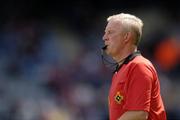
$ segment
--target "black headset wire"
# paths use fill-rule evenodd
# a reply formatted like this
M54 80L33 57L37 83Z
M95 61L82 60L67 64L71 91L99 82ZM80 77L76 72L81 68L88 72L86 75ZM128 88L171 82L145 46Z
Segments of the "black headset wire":
M123 59L117 62L112 62L108 60L104 57L104 50L106 49L101 49L101 56L102 62L104 65L105 66L109 68L111 68L111 71L114 66L115 68L116 69L119 67L119 63L123 62L126 58ZM116 66L117 67L115 67L115 66ZM113 69L113 71L114 71L114 70Z

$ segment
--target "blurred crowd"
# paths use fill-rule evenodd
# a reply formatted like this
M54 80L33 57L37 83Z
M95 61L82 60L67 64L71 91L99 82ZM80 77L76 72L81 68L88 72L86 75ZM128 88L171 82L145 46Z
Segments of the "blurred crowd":
M93 21L89 21L91 27L87 29L82 27L78 29L78 25L71 26L66 21L54 20L20 19L10 18L1 26L0 33L0 120L108 120L108 91L111 81L112 71L103 65L101 59L101 48L103 44L102 37L104 30L107 15L112 15L107 13L97 17ZM155 66L158 72L161 84L161 91L167 112L168 120L180 120L180 101L179 103L180 95L180 33L180 23L174 21L160 11L147 10L147 11L136 12L144 21L144 34L139 48L144 56L151 60Z

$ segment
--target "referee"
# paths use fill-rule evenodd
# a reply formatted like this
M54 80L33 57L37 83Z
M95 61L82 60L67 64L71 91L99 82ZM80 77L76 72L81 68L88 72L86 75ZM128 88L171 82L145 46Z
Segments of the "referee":
M116 70L113 75L112 80L111 86L109 92L109 112L110 120L166 120L166 114L160 92L160 85L157 73L154 67L150 61L143 57L137 49L139 43L142 35L142 30L143 24L142 20L137 17L133 15L121 13L116 15L113 15L107 18L108 23L105 29L105 32L103 38L105 46L102 49L116 61L118 65Z

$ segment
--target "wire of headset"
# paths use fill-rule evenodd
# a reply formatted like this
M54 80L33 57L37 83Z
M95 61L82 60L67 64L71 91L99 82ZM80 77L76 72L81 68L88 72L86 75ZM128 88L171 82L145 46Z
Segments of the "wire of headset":
M124 62L126 58L123 59L117 62L112 62L105 58L104 55L106 48L107 50L107 46L106 44L103 48L102 46L101 52L101 56L102 62L104 65L105 66L111 69L112 71L113 69L113 74L119 67L119 63L122 63L123 65L123 61ZM115 68L114 69L114 67L115 67Z

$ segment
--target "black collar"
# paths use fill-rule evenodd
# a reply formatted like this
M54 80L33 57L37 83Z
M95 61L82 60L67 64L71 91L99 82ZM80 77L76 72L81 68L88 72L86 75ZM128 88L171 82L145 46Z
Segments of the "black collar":
M137 51L132 53L128 56L126 57L123 63L119 66L119 64L117 64L115 71L112 73L118 72L123 65L126 64L127 64L137 56L141 55L140 51L139 50Z

